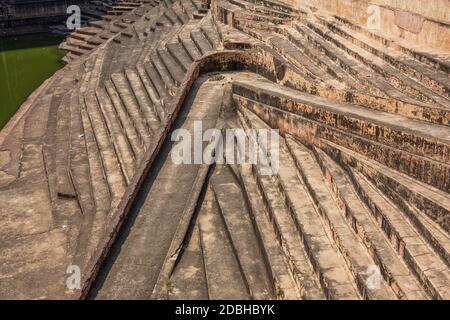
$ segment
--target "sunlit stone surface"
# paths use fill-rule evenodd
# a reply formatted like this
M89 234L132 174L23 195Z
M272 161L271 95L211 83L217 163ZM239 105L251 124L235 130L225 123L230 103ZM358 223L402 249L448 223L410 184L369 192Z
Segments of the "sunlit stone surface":
M215 0L205 3L195 0L165 1L129 1L128 11L118 13L120 2L100 19L72 33L65 42L68 64L42 85L20 109L17 117L0 132L0 298L197 299L449 299L450 206L449 53L443 46L413 44L411 36L371 30L361 21L349 21L338 9L306 6L302 0L293 5L271 0ZM272 175L261 175L261 164L174 164L171 155L171 132L178 128L193 133L195 121L202 121L203 129L279 129L279 169ZM77 289L76 273L66 274L69 266L79 267L81 278ZM423 16L425 26L431 24L429 13L412 11ZM403 28L409 19L401 14L397 21Z

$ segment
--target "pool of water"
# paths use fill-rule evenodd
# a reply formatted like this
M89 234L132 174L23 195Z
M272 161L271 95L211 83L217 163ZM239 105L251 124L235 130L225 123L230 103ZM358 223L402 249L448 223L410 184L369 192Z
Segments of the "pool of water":
M2 128L25 100L42 82L48 78L65 64L61 60L65 53L57 47L62 39L51 34L36 34L4 38L0 38L0 129Z

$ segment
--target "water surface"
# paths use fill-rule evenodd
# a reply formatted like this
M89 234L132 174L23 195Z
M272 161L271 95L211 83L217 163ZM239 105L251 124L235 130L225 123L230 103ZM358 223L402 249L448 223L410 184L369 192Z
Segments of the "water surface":
M51 34L43 34L27 35L3 38L0 38L0 129L2 128L25 100L37 87L64 65L61 59L65 53L57 47L62 39Z

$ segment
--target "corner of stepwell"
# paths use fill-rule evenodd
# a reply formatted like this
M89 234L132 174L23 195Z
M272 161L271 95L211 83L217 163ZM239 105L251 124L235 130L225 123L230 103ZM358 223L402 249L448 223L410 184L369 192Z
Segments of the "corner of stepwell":
M61 47L67 50L66 65L44 82L27 100L0 133L0 299L450 299L450 5L448 0L147 0L73 1L81 6L82 26L67 35ZM196 121L201 121L203 129L279 130L278 169L272 175L262 174L263 163L236 163L226 157L224 163L175 163L170 155L176 143L170 140L175 129L193 132ZM47 0L22 1L7 0L0 3L0 24L5 35L51 26L54 32L65 33L65 26L59 25L69 1ZM266 148L257 142L255 147L269 158ZM250 145L251 136L242 137Z

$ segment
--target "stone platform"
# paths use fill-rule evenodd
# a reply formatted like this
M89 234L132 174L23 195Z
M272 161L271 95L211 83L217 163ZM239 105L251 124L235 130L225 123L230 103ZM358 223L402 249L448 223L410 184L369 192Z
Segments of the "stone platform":
M214 0L207 4L195 0L142 1L131 9L80 29L68 37L68 63L29 97L16 115L0 133L0 298L6 299L378 299L450 299L450 192L450 100L449 55L422 54L410 44L393 42L339 16L328 16L273 0ZM203 128L280 129L280 170L273 176L261 175L258 164L175 165L171 160L171 132L179 127L191 131L195 120L202 120ZM81 288L70 290L66 284L68 267L76 264L81 270ZM368 280L374 269L382 275L375 287Z

